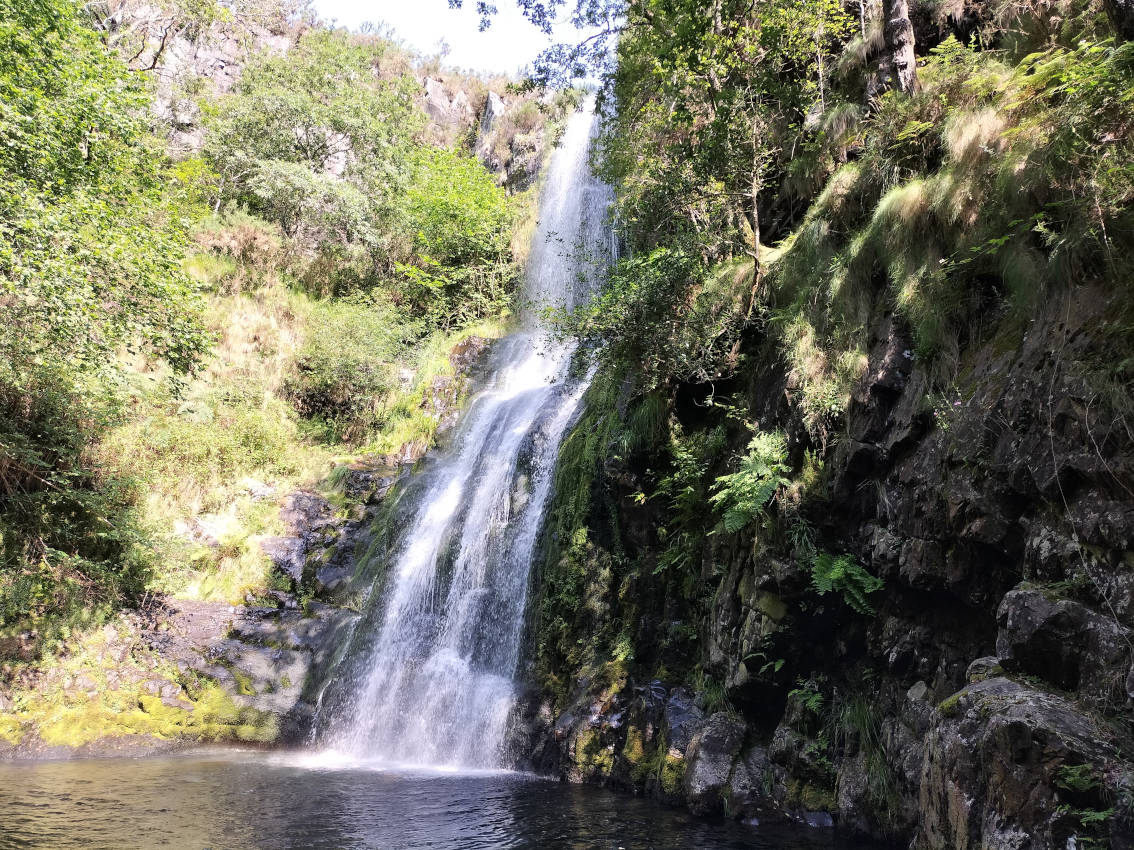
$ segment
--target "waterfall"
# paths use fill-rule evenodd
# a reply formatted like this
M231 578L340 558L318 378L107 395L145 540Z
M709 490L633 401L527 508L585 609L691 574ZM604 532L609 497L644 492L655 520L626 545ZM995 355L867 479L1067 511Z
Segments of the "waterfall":
M323 743L342 755L397 764L489 769L503 766L506 728L515 700L515 677L524 625L531 563L551 489L559 445L580 404L587 380L571 373L574 342L553 339L540 327L540 305L574 306L588 298L601 271L613 255L613 236L607 223L611 191L589 173L589 150L596 126L592 106L573 115L551 161L541 197L540 218L526 271L524 308L519 330L494 345L484 383L457 426L451 448L431 456L404 496L409 512L386 572L370 596L350 651L350 662L337 689L342 697L319 713L318 726Z

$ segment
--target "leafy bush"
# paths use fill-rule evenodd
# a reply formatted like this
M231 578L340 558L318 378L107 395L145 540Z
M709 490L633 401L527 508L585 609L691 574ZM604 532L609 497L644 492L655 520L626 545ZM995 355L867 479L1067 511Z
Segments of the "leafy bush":
M19 629L37 628L41 639L50 637L62 621L86 609L133 598L145 585L151 565L141 545L145 541L135 520L136 489L132 481L93 468L86 457L100 425L100 412L72 388L66 377L46 369L17 375L0 368L0 623L0 639Z
M163 163L148 134L146 119L150 95L140 80L110 55L80 17L80 7L66 0L12 0L0 7L0 236L0 301L6 318L0 330L0 358L10 362L65 361L81 367L101 364L122 345L142 346L183 370L191 368L207 345L193 288L179 267L187 239L183 226L189 200L175 191L163 191Z
M781 432L765 433L756 433L749 445L747 454L741 457L738 472L718 477L710 500L710 504L723 512L722 523L726 532L733 533L742 530L758 517L779 489L790 484L786 476L790 470L786 463L787 450L785 437Z
M407 285L403 291L416 312L443 326L467 323L501 311L511 296L519 273L512 263L510 237L516 211L505 193L476 158L443 150L421 150L415 159L414 180L406 195L408 228L413 235L414 260L398 266Z
M129 73L87 25L82 7L67 0L8 0L0 5L0 298L4 319L0 327L0 628L5 639L17 629L35 629L40 640L62 633L68 618L94 616L106 606L133 598L146 583L151 563L135 516L136 486L91 459L115 408L117 355L124 349L169 364L177 374L194 371L209 343L195 286L180 266L188 243L186 228L201 212L195 197L170 175L148 126L151 93L139 75Z
M319 303L310 321L311 330L296 357L294 372L284 385L284 392L301 415L320 422L329 439L361 444L383 420L385 398L399 385L398 364L420 332L419 325L407 322L388 304L362 299Z
M538 127L542 122L539 104L534 101L528 100L522 102L512 110L510 117L518 131L522 133L529 133Z
M286 56L266 50L249 61L234 92L207 108L206 158L220 176L218 202L235 202L279 225L285 233L316 253L335 246L359 246L363 251L362 275L372 284L392 271L392 262L405 251L401 231L403 198L411 177L410 150L425 118L413 103L417 84L407 74L390 79L374 73L391 45L383 39L315 28L306 31ZM333 293L349 288L332 280Z
M812 585L821 596L833 591L839 593L847 605L860 614L872 616L875 611L868 597L883 586L883 580L866 571L849 553L838 556L823 552L815 554L811 564Z

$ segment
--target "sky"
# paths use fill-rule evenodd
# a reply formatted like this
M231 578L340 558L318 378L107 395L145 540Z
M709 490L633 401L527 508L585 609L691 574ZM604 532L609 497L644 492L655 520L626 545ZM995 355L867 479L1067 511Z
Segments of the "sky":
M395 35L409 47L424 55L435 55L442 38L451 50L443 62L448 66L473 70L512 74L531 62L551 41L523 17L512 0L495 0L498 11L490 28L482 33L478 31L479 17L475 11L476 0L465 0L462 10L449 9L447 0L314 0L314 6L320 17L355 30L364 22L384 23L393 28ZM558 40L575 40L576 36L567 24L558 29Z

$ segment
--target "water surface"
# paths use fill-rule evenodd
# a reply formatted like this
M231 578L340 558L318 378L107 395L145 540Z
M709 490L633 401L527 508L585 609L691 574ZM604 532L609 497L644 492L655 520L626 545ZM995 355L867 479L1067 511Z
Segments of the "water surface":
M689 848L755 848L759 850L826 850L857 845L837 842L832 832L799 826L757 826L700 820L631 796L504 772L462 773L398 771L285 756L230 752L214 754L135 760L92 760L0 766L0 848L163 848L229 850L300 848L335 850L351 848L474 850L493 848L532 848L685 850Z

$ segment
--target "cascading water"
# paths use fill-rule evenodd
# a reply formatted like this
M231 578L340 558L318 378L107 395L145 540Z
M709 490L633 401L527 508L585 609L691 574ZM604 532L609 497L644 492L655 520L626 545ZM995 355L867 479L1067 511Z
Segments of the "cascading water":
M514 680L524 623L530 568L551 486L559 444L580 403L587 380L570 375L574 343L553 340L540 328L538 306L548 304L574 306L591 293L600 269L613 257L613 237L607 223L611 191L589 173L589 151L596 121L590 108L573 115L551 163L541 199L540 220L527 267L525 308L521 330L495 345L485 382L460 423L451 449L431 460L406 495L410 512L381 588L373 592L351 649L352 671L338 689L343 697L320 713L323 743L350 757L410 765L491 768L502 766L506 726L516 697Z

